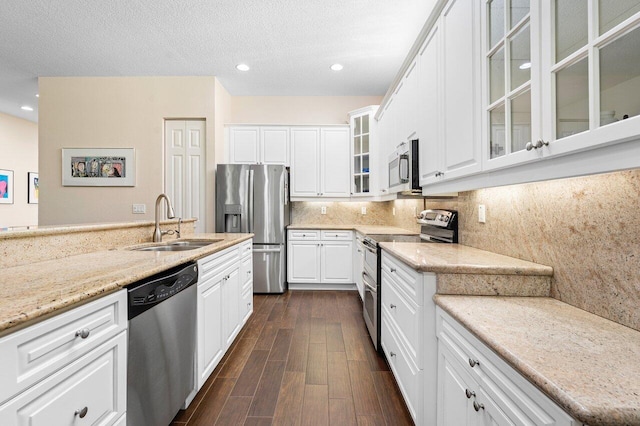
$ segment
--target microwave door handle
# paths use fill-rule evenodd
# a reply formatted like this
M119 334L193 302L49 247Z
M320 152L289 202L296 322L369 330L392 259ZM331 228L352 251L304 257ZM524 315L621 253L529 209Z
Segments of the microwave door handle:
M408 154L401 154L400 157L398 170L400 183L405 183L409 181L409 158Z

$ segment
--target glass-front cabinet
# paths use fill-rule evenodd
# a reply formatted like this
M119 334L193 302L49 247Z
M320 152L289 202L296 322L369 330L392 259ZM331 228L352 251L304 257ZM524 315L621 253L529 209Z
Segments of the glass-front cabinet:
M483 12L484 108L484 134L483 161L484 169L495 169L538 159L635 139L640 135L640 32L640 0L486 0Z
M373 160L372 155L375 136L375 121L374 116L379 106L370 106L350 113L351 141L352 159L351 166L352 176L351 183L353 196L369 196L374 195L375 190L373 170Z

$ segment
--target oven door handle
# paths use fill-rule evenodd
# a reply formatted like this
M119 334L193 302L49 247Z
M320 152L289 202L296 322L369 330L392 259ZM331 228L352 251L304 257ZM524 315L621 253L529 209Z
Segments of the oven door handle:
M364 285L368 288L374 293L377 293L377 289L369 283L368 277L369 278L371 278L369 274L365 271L362 272L363 281Z

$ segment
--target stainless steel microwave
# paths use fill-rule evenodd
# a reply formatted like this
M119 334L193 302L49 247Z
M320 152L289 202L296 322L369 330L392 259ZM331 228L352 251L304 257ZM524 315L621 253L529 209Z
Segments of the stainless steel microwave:
M400 144L396 152L389 157L388 171L389 173L389 188L409 184L408 192L417 193L421 193L421 188L419 182L419 141L416 139L409 142Z

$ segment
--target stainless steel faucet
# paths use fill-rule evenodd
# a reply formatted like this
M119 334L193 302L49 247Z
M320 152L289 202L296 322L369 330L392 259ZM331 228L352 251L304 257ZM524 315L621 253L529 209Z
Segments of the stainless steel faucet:
M166 200L167 208L166 214L168 219L174 219L175 215L170 199L163 193L158 196L156 200L155 207L155 228L153 238L153 242L162 242L162 235L168 234L170 231L161 231L159 226L160 204L163 198Z

